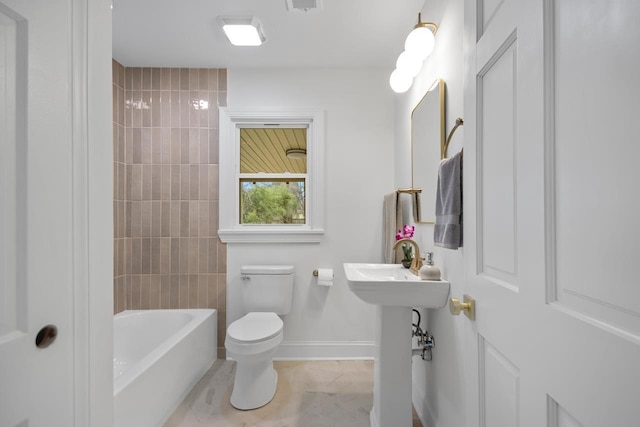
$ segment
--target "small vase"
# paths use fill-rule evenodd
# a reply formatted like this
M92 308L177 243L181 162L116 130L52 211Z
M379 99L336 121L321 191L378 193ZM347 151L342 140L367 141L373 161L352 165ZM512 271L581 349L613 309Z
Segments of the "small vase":
M412 261L412 260L403 259L401 262L404 268L410 268Z

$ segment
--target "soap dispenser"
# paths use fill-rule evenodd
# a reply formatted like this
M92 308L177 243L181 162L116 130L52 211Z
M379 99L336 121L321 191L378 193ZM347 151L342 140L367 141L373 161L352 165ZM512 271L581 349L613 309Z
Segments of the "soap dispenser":
M431 280L435 281L441 279L441 273L439 268L434 265L433 260L433 252L426 252L427 258L425 264L420 268L419 273L421 279L426 280Z

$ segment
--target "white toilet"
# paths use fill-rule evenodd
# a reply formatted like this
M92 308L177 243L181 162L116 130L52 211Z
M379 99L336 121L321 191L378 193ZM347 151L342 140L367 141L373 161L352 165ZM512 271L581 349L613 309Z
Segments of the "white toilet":
M273 356L278 346L283 341L283 321L277 316L286 314L291 310L294 266L270 265L251 265L241 267L242 291L242 300L246 315L230 324L227 330L225 344L227 356L237 361L234 385L230 401L235 408L243 410L254 409L265 405L270 402L275 393L277 385L277 373L273 367Z

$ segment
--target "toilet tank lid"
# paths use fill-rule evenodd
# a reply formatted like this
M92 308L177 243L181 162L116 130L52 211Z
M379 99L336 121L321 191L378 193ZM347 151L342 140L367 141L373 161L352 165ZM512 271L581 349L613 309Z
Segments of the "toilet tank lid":
M247 265L241 267L241 274L255 274L274 275L293 274L294 270L294 267L290 265Z

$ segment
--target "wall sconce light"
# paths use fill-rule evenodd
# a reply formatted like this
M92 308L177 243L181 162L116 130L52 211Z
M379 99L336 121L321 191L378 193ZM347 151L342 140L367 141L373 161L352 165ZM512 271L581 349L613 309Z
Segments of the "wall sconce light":
M218 21L229 41L235 46L259 46L267 40L263 32L261 23L256 17L218 17Z
M306 150L304 149L287 149L285 153L287 158L294 159L302 159L306 158Z
M418 22L405 40L405 49L398 57L395 70L391 74L389 81L391 88L397 93L402 93L407 91L413 83L413 79L421 70L423 61L432 53L435 45L435 34L438 28L435 23L421 21L421 12L418 15Z

